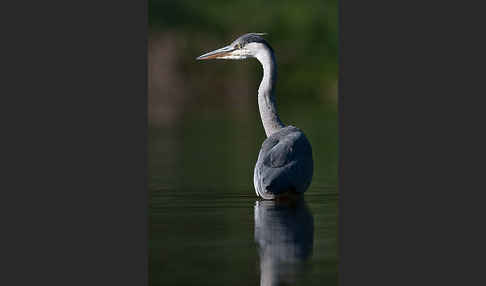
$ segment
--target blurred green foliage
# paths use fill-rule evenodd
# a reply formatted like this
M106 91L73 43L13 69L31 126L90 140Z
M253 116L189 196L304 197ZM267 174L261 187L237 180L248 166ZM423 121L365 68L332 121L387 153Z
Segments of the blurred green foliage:
M302 100L315 100L323 97L336 96L338 65L338 0L314 0L302 1L278 0L263 1L247 0L225 1L220 0L208 1L181 0L177 1L149 0L149 27L152 32L171 30L184 35L191 47L191 42L201 38L207 38L220 45L229 43L242 34L249 32L265 32L269 34L265 37L275 50L279 69L286 72L279 73L278 90L286 92L281 97L296 95L302 96ZM189 49L197 55L205 51L218 48L209 46L204 50Z

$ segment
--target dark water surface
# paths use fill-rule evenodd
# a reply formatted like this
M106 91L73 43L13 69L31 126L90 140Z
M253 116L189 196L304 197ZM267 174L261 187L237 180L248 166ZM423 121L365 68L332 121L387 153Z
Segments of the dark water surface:
M284 122L298 126L304 131L312 144L315 168L313 181L303 201L292 203L279 203L257 200L253 186L253 170L260 146L265 136L255 108L242 114L210 111L186 114L170 125L151 127L149 133L149 258L149 285L337 285L338 269L337 237L338 229L337 152L337 116L334 110L314 105L289 107L282 109Z

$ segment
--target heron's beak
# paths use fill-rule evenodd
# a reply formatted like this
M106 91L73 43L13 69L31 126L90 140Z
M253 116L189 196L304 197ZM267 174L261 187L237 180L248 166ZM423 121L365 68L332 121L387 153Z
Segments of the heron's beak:
M236 49L231 46L228 46L224 47L202 55L196 58L196 60L200 60L217 59L225 56L230 54L230 53Z

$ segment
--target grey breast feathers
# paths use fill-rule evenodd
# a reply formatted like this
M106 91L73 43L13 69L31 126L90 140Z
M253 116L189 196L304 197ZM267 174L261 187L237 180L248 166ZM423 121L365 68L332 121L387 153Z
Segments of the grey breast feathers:
M287 126L266 139L263 143L255 169L255 180L258 180L256 187L262 197L266 197L264 193L277 194L288 191L304 192L310 184L312 178L313 168L312 151L311 146L303 132L293 126Z

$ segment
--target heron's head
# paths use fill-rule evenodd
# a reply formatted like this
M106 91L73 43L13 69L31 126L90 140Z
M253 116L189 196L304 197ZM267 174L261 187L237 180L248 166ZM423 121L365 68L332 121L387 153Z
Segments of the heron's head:
M257 54L263 50L269 49L271 47L268 44L261 36L265 35L265 33L249 33L241 36L229 45L224 47L204 54L196 58L196 60L221 59L227 59L240 60L244 59L257 57Z

